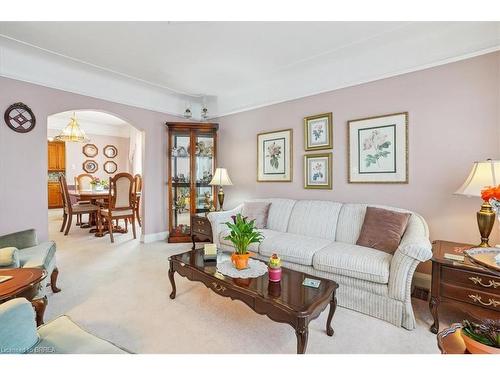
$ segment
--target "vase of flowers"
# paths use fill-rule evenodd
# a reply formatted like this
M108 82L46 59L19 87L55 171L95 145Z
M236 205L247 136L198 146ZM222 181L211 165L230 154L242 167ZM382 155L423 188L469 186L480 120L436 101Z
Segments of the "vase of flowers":
M255 220L249 220L238 213L236 216L232 216L233 222L226 222L225 224L230 230L230 234L223 239L231 241L236 251L231 256L231 260L234 266L239 270L244 269L248 267L248 259L252 254L247 250L251 243L260 243L263 238L261 233L255 227Z
M274 282L280 282L281 280L281 260L278 256L277 254L273 254L270 258L268 264L269 281Z
M468 351L473 354L500 354L500 320L484 319L476 323L465 320L462 323L463 327L461 331L461 335Z

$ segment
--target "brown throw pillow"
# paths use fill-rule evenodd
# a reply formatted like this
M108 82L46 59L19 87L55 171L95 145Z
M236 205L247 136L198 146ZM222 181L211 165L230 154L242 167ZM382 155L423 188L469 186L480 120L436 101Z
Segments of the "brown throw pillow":
M392 254L396 251L407 226L409 218L412 214L371 207L367 207L366 212L360 234L356 244L362 246L368 247L383 251Z
M262 229L266 228L269 209L271 203L267 202L245 202L241 213L243 217L247 217L250 220L255 220L255 227L258 229Z

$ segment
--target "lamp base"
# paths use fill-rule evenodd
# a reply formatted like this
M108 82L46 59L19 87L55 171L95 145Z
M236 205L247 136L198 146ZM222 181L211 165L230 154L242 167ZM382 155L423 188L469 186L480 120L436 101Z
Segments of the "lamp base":
M477 221L479 229L481 236L481 242L477 247L490 247L488 240L489 240L489 236L492 230L496 218L496 214L493 210L491 205L487 202L483 202L480 211L477 212Z
M219 205L220 207L220 211L223 211L224 196L224 192L222 186L219 187L218 196Z

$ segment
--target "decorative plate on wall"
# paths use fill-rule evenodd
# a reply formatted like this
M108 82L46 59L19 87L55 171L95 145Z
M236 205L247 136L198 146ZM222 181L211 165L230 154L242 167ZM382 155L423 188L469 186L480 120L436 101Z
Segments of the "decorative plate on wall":
M109 158L113 158L117 156L118 152L117 148L115 146L111 145L106 145L103 150L105 156Z
M87 144L83 146L82 151L85 156L89 157L93 157L97 156L98 152L98 147L93 144Z
M22 133L26 133L30 131L34 128L36 123L36 119L32 111L28 106L23 103L19 102L11 105L6 110L4 115L4 119L8 127L17 132Z
M87 160L85 161L84 161L82 166L84 171L91 174L96 172L98 169L98 163L93 160Z
M117 170L117 164L113 161L109 161L105 162L103 167L106 172L106 173L111 174L115 173Z

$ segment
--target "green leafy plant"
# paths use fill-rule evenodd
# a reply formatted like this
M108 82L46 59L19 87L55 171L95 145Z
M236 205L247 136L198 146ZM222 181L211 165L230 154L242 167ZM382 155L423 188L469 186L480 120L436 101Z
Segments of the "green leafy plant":
M471 322L465 319L462 323L463 327L462 329L465 334L474 340L481 343L491 347L500 348L500 320L485 319L478 322L479 323Z
M226 222L225 224L230 230L230 234L223 239L231 241L236 249L236 253L242 255L248 253L248 248L251 243L260 243L263 238L262 234L255 227L255 220L249 220L245 217L240 214L235 215L237 216L232 216L233 222Z

